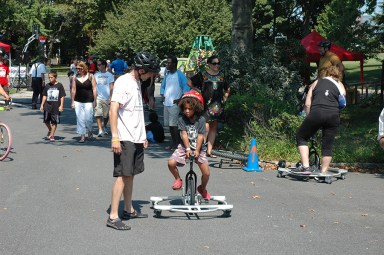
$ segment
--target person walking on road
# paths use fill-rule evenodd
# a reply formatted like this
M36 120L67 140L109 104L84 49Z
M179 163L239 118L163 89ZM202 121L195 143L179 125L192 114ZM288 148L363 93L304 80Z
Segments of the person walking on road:
M187 79L183 72L177 69L177 65L178 61L175 56L168 56L167 60L166 65L168 71L162 81L160 91L164 107L164 126L169 126L171 137L171 145L165 148L169 150L173 150L177 148L180 141L180 136L178 128L178 121L180 110L178 103L180 99L184 93L190 91L190 88L187 84Z
M10 101L9 92L9 75L10 71L8 66L3 62L3 57L1 51L0 54L0 94L4 96L5 100L5 105L7 106L7 110L9 110L9 99Z
M52 142L56 141L54 136L57 126L60 122L60 113L63 112L64 106L64 99L66 95L63 85L57 81L57 73L54 71L52 71L48 74L48 78L50 82L46 84L43 91L43 95L42 102L40 107L40 111L44 113L43 117L43 121L48 129L47 139L48 139Z
M93 118L93 112L96 102L96 81L94 75L88 73L88 69L86 63L81 60L77 65L77 69L78 75L73 78L72 87L72 109L75 109L77 120L77 132L81 137L79 141L81 143L85 143L85 135L88 131L88 140L93 138L92 130Z
M206 125L207 135L206 139L208 143L207 156L215 158L216 156L211 154L215 141L219 121L223 121L224 115L224 107L230 93L230 88L223 71L220 68L220 62L218 56L214 55L207 58L208 69L197 73L197 74L190 78L188 85L193 89L201 92L203 96L205 105L204 106L204 116L207 123Z
M128 66L126 62L125 61L121 59L121 53L117 53L116 55L116 59L110 64L109 68L112 72L114 75L115 80L120 76L124 74L127 70Z
M133 70L126 74L121 76L115 81L113 94L112 95L109 115L112 138L111 142L114 160L114 169L113 176L116 178L112 188L112 195L110 213L106 225L117 230L128 230L132 228L124 223L120 219L126 220L136 218L146 218L149 216L135 210L132 205L132 196L134 176L144 172L144 150L148 144L146 138L143 103L141 93L141 82L154 77L160 70L158 59L152 54L145 52L140 52L134 58L134 65ZM124 209L121 219L118 212L120 201L122 194L124 197Z
M98 127L98 138L108 134L107 130L107 126L108 120L110 99L111 93L113 89L114 78L111 73L106 71L107 63L105 60L98 60L97 66L99 71L95 74L95 78L97 86L97 96L96 101L95 116Z
M42 99L42 94L45 83L45 79L46 67L44 63L42 63L42 58L39 58L35 64L33 64L29 72L29 73L31 80L31 85L33 90L32 101L32 109L37 109L37 105L38 99L39 97L39 103L41 103Z

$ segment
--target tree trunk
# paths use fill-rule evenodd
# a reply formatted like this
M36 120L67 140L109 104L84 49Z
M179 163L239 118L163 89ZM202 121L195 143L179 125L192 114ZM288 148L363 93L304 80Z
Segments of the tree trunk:
M233 15L232 28L232 48L236 49L240 49L244 51L250 52L252 51L253 33L252 18L253 0L232 0L232 11Z

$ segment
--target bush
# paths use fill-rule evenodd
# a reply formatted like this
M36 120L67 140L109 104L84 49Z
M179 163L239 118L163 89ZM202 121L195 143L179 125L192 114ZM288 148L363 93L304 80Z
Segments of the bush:
M232 144L233 149L238 150L246 150L252 137L256 137L259 142L259 146L272 149L266 154L275 155L280 154L281 148L287 148L292 147L296 153L295 146L292 146L296 129L298 125L297 110L298 101L297 92L302 83L302 79L299 72L293 71L295 61L291 61L289 67L282 65L282 59L286 59L286 52L279 49L273 45L267 45L260 47L256 47L254 56L228 47L222 47L219 53L224 68L231 87L231 94L225 108L227 121L225 127L221 132L222 142ZM274 139L274 145L271 146L270 140ZM287 154L292 154L292 150L288 150ZM263 149L264 152L268 151Z

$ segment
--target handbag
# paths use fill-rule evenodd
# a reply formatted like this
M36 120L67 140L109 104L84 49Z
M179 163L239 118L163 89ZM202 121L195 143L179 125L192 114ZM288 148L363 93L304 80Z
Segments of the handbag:
M335 84L339 91L338 101L339 107L339 109L344 109L346 106L346 98L342 93L341 89L338 83L339 82L337 82L331 78L327 77L323 77L326 79L330 81Z

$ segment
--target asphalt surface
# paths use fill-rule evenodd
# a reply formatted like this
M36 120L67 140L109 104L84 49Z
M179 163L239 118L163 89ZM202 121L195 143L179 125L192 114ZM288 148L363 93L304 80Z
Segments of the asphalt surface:
M210 160L211 177L208 188L212 195L225 195L228 203L235 205L230 218L225 218L220 211L190 216L180 213L163 212L161 218L155 217L149 200L151 196L179 195L180 191L171 190L172 178L167 168L167 159L172 153L163 149L168 143L150 145L146 152L145 171L134 179L134 205L137 210L150 214L148 219L134 219L126 222L133 228L129 231L117 231L106 226L111 196L113 163L109 137L97 138L84 144L77 143L75 114L70 107L70 100L67 96L61 122L56 133L57 142L50 142L43 139L47 132L39 111L29 109L30 92L25 91L13 96L14 106L12 110L0 112L0 120L12 128L13 148L8 158L0 163L0 254L116 254L120 253L139 254L384 254L384 205L383 192L384 176L377 174L348 173L345 180L336 180L331 184L319 183L313 180L306 182L289 178L276 178L277 171L269 170L259 173L242 171L239 167L226 165L222 168L218 167L219 159ZM59 79L68 88L66 76ZM162 109L158 103L158 113L162 117ZM185 166L181 171L184 175L187 171ZM94 134L97 129L94 123Z

